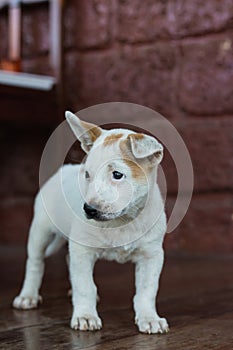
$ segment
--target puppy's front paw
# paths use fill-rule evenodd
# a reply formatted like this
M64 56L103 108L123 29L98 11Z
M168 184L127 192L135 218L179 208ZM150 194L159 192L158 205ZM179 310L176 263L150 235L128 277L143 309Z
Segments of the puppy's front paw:
M135 322L137 325L140 332L145 333L151 334L162 333L160 334L169 332L169 327L167 322L165 318L151 317L141 317L137 319L136 318Z
M37 308L38 304L42 302L42 297L38 295L39 296L31 296L33 297L20 295L14 298L12 306L14 307L14 308L26 310L29 309Z
M100 330L102 327L102 322L98 315L93 315L86 314L82 315L73 315L71 321L71 328L76 329L74 330L91 331Z

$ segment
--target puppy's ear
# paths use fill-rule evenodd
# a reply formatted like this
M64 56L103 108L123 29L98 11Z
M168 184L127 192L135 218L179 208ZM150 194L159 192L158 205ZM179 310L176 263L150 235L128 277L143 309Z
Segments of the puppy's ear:
M131 150L134 157L140 159L148 157L152 157L157 161L155 162L160 163L163 157L163 147L155 138L145 134L141 134L135 133L136 134L132 134L128 135L129 141L130 139Z
M93 124L82 121L74 114L72 112L66 111L65 114L66 119L70 127L77 138L81 143L81 146L83 150L87 153L89 152L95 141L101 134L102 133L102 129Z

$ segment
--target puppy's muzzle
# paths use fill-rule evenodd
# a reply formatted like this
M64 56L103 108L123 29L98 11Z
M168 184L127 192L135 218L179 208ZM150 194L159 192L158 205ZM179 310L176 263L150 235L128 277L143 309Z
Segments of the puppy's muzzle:
M86 203L85 203L83 208L85 212L88 219L93 219L97 218L99 214L98 210L91 206Z

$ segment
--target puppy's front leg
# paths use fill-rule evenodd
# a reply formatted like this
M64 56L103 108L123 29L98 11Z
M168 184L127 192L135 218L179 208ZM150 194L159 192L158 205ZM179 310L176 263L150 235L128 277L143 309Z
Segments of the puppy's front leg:
M134 298L135 320L140 332L152 334L157 333L168 333L169 327L165 318L160 318L156 310L156 297L158 289L159 279L163 263L163 250L161 249L152 257L141 257L136 263L136 293Z
M40 287L44 271L44 260L45 252L46 248L51 241L53 235L49 227L43 217L35 215L31 225L29 236L28 245L28 256L26 266L26 271L23 286L19 295L14 299L13 303L13 307L20 309L29 309L36 308L38 304L41 299L39 292Z
M72 291L73 313L71 321L71 328L75 329L84 330L97 330L101 329L102 325L101 319L99 317L96 309L97 299L97 289L94 282L93 277L93 270L96 259L95 252L90 248L82 246L70 240L69 242L70 258L70 275L72 287Z

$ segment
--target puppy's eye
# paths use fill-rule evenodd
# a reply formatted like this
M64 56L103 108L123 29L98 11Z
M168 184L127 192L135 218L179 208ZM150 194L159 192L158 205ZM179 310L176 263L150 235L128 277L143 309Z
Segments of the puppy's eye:
M89 171L85 171L85 179L89 179L90 177L89 173L87 172Z
M112 174L113 178L116 180L121 180L123 177L125 175L117 171L113 171Z

